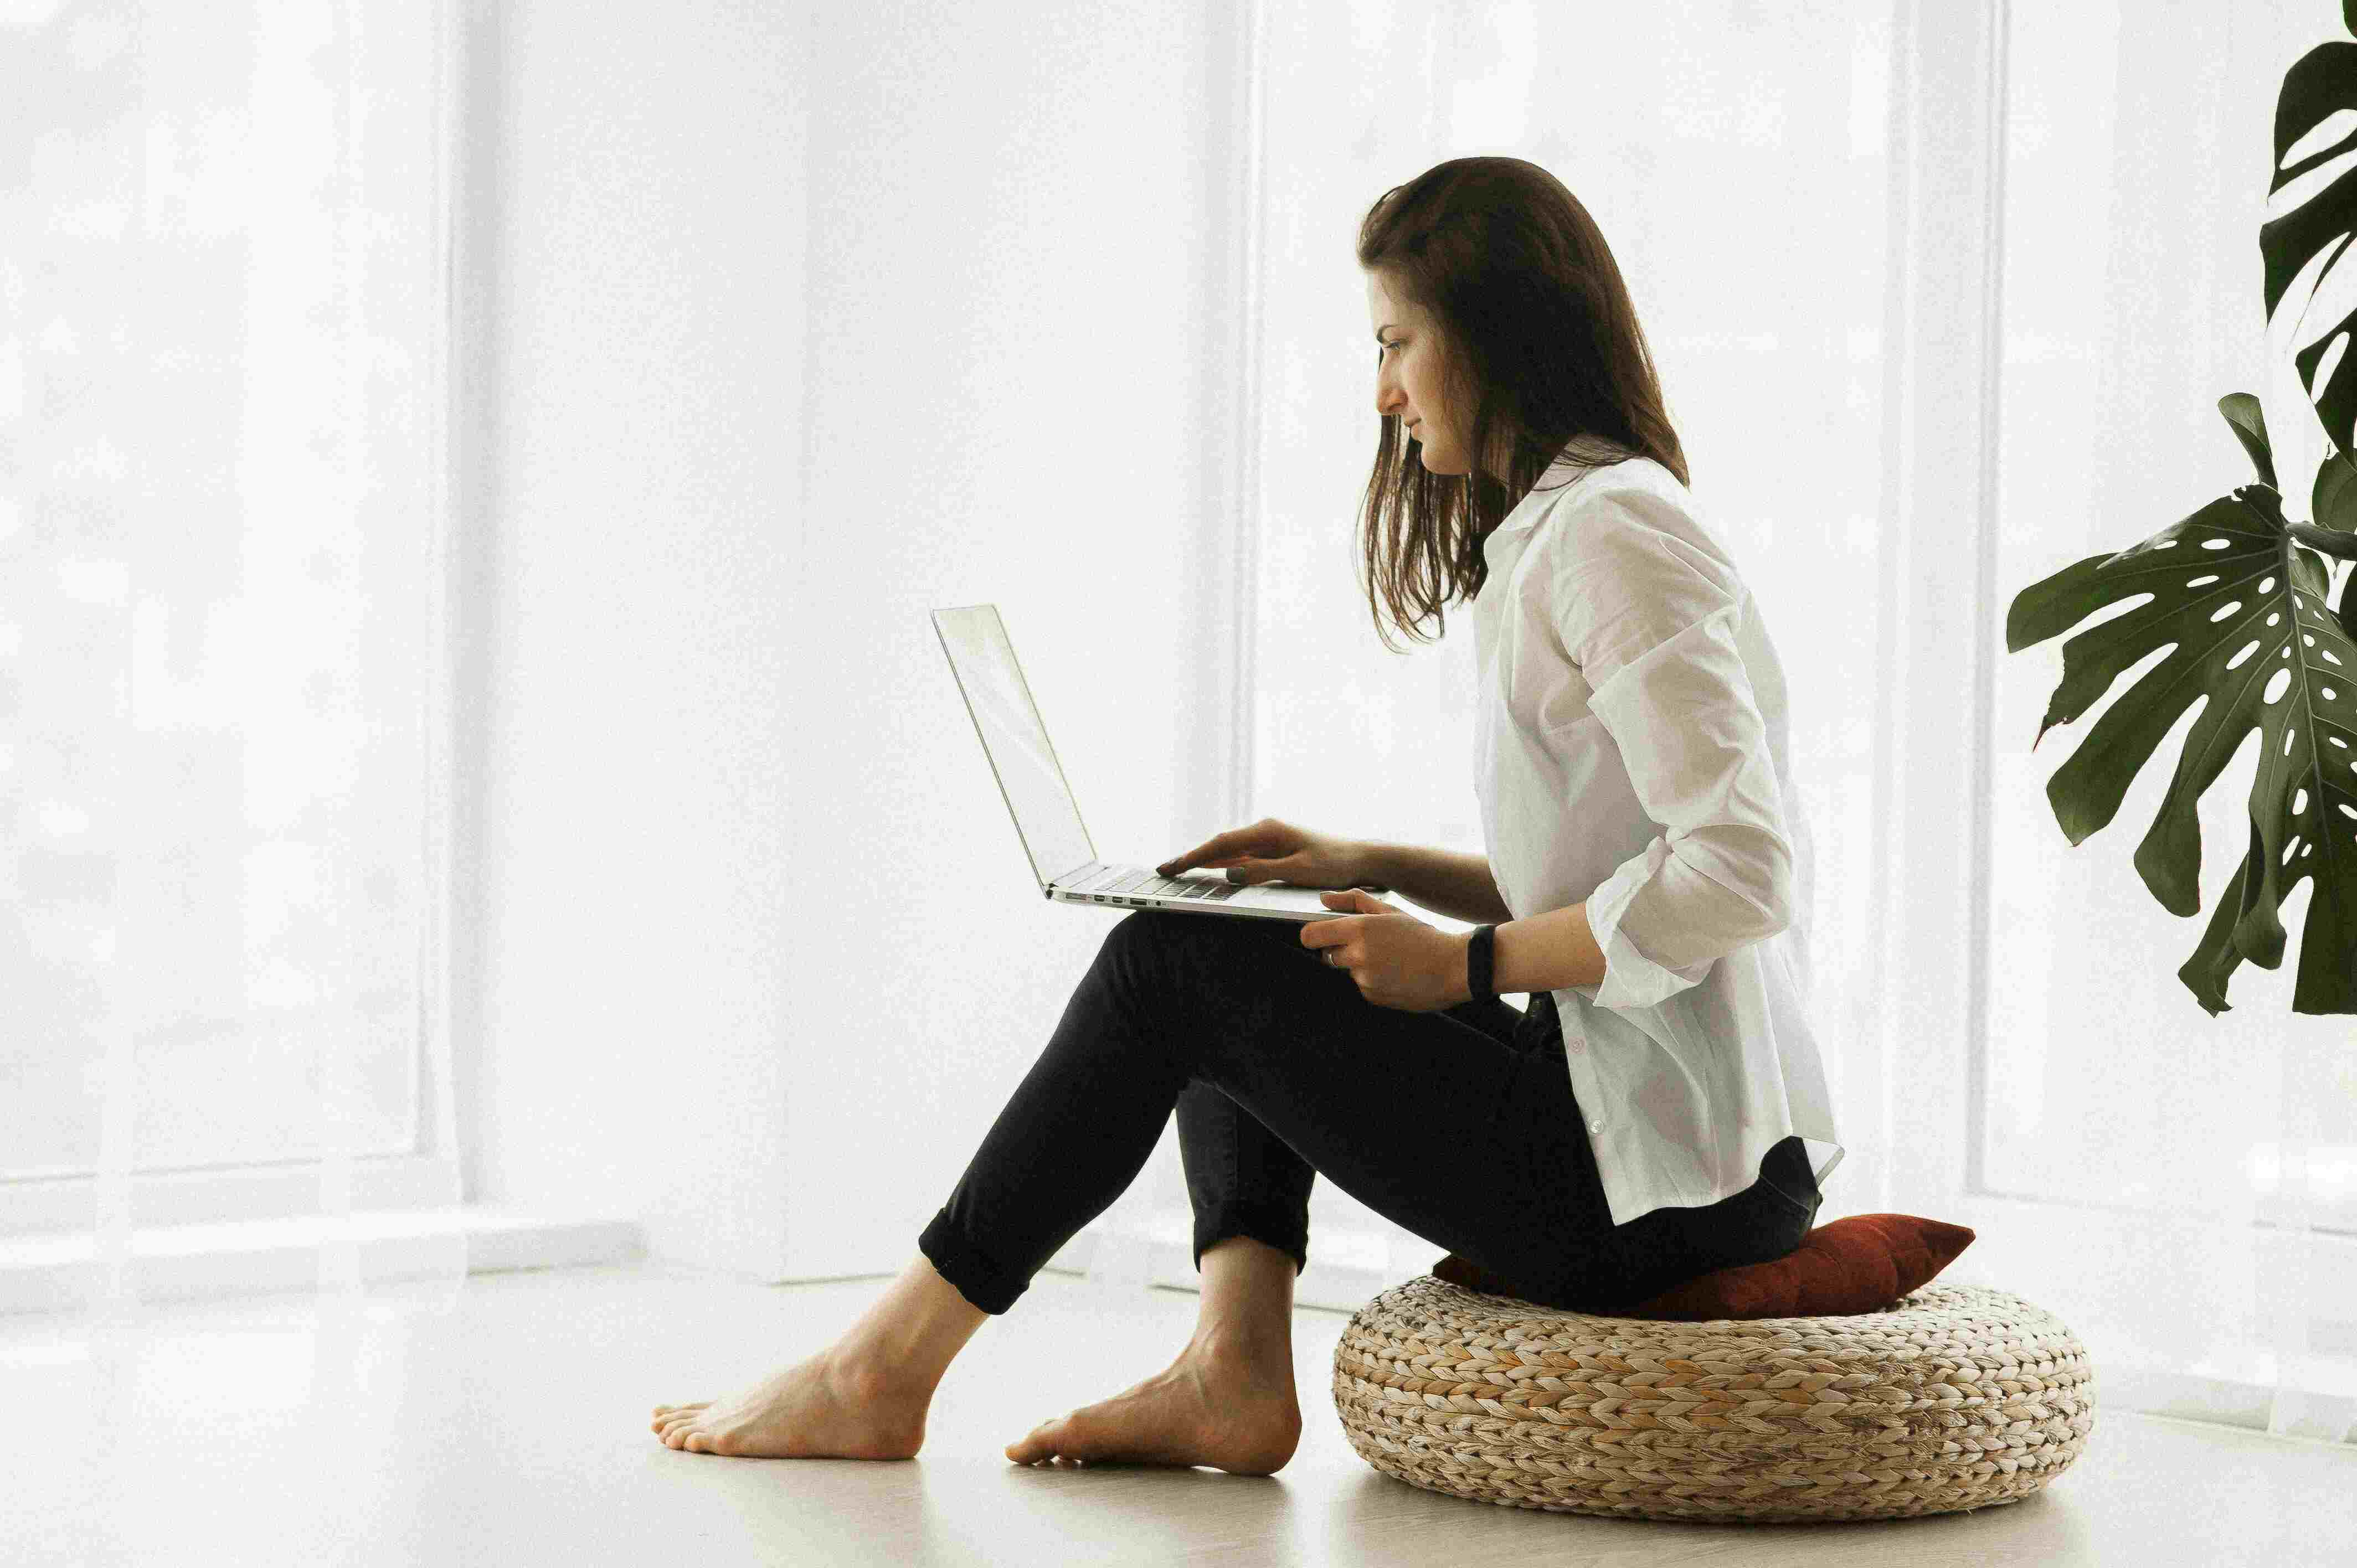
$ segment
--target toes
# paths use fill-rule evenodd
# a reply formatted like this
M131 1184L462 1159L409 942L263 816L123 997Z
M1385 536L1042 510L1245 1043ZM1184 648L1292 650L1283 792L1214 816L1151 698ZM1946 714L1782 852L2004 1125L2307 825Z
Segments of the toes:
M1048 1423L1029 1441L1034 1457L1039 1459L1061 1457L1077 1462L1089 1455L1096 1445L1076 1414Z
M1060 1423L1055 1451L1062 1456L1076 1461L1094 1457L1103 1445L1103 1433L1096 1422L1077 1412Z
M1030 1434L1007 1446L1006 1451L1009 1458L1018 1463L1032 1464L1050 1457L1060 1450L1065 1422L1060 1418L1040 1423Z

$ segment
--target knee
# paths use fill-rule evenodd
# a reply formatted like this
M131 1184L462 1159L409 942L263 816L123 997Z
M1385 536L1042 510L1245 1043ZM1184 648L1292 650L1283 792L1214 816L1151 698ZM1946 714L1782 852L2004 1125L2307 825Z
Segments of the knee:
M1107 931L1102 945L1107 948L1131 948L1142 943L1160 943L1174 934L1169 929L1181 918L1173 914L1155 909L1136 909L1129 912L1114 922Z
M1132 947L1142 945L1165 950L1173 944L1202 941L1224 934L1218 929L1251 923L1237 919L1185 914L1172 910L1146 908L1131 911L1113 926L1106 938L1107 944Z
M1162 909L1140 909L1130 912L1113 927L1105 941L1125 947L1146 947L1161 952L1182 949L1232 952L1239 944L1257 945L1274 941L1299 944L1299 925L1290 921L1243 917L1191 914Z
M1100 950L1100 962L1112 965L1141 984L1178 989L1193 994L1243 971L1271 941L1297 940L1297 929L1286 922L1243 918L1195 915L1168 910L1139 909L1128 913L1110 929Z
M1098 969L1138 983L1154 983L1162 960L1187 939L1188 918L1158 910L1132 910L1112 924L1102 940L1096 961Z

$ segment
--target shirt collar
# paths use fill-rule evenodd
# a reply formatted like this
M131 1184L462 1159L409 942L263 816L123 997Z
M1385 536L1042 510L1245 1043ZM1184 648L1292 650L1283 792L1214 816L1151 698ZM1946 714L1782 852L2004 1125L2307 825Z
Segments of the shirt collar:
M1564 447L1526 493L1491 533L1491 537L1529 529L1544 516L1550 505L1594 478L1622 462L1639 460L1624 456L1614 461L1616 449L1581 448L1581 438L1576 437Z

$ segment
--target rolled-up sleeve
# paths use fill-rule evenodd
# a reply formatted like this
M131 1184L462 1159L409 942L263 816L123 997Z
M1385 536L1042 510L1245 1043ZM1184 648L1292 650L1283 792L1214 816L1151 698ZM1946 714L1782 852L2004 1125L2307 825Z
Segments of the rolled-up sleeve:
M1765 727L1736 640L1748 596L1729 566L1658 524L1670 500L1644 490L1585 497L1563 531L1549 577L1555 622L1592 689L1590 708L1616 743L1645 816L1664 830L1597 886L1587 901L1588 921L1608 965L1594 1003L1618 1008L1649 1006L1704 979L1717 958L1784 929L1792 919L1794 858Z

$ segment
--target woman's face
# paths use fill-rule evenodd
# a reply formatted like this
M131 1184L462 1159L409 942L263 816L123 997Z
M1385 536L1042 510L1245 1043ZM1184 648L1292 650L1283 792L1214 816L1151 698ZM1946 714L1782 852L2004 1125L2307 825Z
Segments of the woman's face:
M1376 408L1379 415L1399 418L1415 443L1426 470L1439 474L1465 474L1472 467L1465 450L1470 437L1461 425L1465 413L1448 405L1443 386L1443 349L1437 337L1405 304L1391 297L1380 274L1368 274L1371 318L1381 348L1377 381Z

